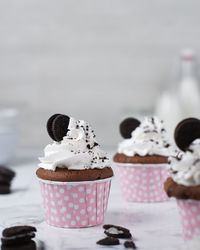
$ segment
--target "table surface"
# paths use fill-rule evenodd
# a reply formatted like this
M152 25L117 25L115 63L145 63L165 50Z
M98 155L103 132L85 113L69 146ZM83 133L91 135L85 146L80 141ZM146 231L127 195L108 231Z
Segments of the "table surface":
M36 226L38 230L37 235L37 239L44 241L47 249L52 250L69 249L73 250L78 249L124 249L123 245L110 248L96 245L96 241L104 237L102 226L80 229L63 229L52 227L46 224L43 219L43 210L41 206L41 199L39 187L35 174L37 167L37 162L30 161L10 166L18 173L13 183L13 190L12 194L0 196L0 231L5 227L18 224L32 224ZM130 229L138 249L145 250L173 250L182 249L183 242L181 235L181 227L179 215L175 200L161 203L128 203L124 201L121 196L117 177L115 177L112 182L111 190L108 208L105 220L105 223L109 223L123 226Z

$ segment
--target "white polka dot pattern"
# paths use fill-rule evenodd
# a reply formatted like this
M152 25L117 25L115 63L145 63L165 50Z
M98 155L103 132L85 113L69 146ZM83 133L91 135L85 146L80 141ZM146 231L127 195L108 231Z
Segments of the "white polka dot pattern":
M200 201L184 200L177 200L178 205L181 217L182 223L183 232L183 236L185 240L191 240L196 237L200 237Z
M167 168L164 166L156 166L149 167L141 166L141 164L137 167L135 163L134 165L130 166L123 165L117 166L117 174L119 175L122 192L122 194L125 200L131 202L160 202L165 201L169 199L166 194L164 190L164 182L167 178L169 176Z
M43 203L45 212L45 219L48 224L58 227L68 227L73 228L88 227L97 225L103 223L108 201L111 183L110 179L103 181L95 181L88 183L82 183L78 184L72 183L67 183L60 185L54 183L56 182L47 183L40 181L40 185L43 199Z

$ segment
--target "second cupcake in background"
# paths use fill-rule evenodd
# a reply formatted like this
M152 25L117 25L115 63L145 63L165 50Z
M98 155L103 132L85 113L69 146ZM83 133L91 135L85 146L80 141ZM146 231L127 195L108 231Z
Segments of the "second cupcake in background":
M155 117L147 117L141 122L134 118L126 118L120 125L120 132L124 139L118 146L118 152L113 156L114 165L117 169L117 172L119 176L123 196L127 201L134 202L159 202L169 200L163 189L163 184L168 175L168 157L176 154L176 150L170 145L166 137L166 132L162 121Z
M40 163L36 173L40 183L45 211L45 218L47 223L54 226L76 228L94 226L103 223L104 217L106 211L110 188L111 180L113 173L112 169L109 165L109 161L105 153L101 150L99 145L96 140L94 132L88 123L82 120L77 120L61 114L55 114L49 118L47 125L47 129L50 136L54 142L45 147L44 156L40 158Z

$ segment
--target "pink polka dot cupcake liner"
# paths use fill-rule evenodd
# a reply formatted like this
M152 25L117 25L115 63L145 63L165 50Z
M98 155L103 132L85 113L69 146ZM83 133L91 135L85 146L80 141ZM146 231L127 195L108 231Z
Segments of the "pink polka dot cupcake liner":
M199 239L200 237L200 201L190 200L185 200L177 199L177 202L179 209L181 217L183 233L183 236L186 241L189 241L198 237Z
M69 183L47 181L39 179L43 201L44 210L45 214L45 220L48 224L56 227L69 228L78 228L95 226L103 223L107 207L110 190L111 182L111 178L97 181L79 182L67 182Z
M115 164L117 168L117 172L120 182L123 197L126 201L131 202L163 202L169 200L164 190L164 183L169 175L168 170L166 164L156 164L156 166L152 164Z

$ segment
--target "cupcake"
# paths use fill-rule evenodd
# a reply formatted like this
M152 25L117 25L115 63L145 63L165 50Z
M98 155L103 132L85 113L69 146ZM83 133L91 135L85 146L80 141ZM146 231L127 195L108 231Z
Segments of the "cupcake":
M186 241L190 243L200 238L200 120L194 118L190 118L184 120L178 124L175 130L175 141L177 145L183 152L179 157L170 157L170 171L171 177L168 178L165 183L164 186L166 192L169 197L175 197L178 205L181 217L183 230L183 236Z
M45 213L45 219L48 224L59 227L70 227L77 228L94 226L103 223L104 217L106 211L112 177L113 173L112 169L109 165L109 161L105 153L101 150L99 145L96 140L94 132L89 124L82 120L77 120L61 114L55 114L48 119L47 126L48 135L53 139L52 143L47 145L44 150L44 157L39 158L40 162L39 167L36 172L38 178L40 183Z
M134 118L126 118L120 125L120 132L124 140L118 145L118 151L113 158L114 164L117 168L118 173L122 190L123 197L128 201L133 202L158 202L167 200L168 198L163 189L163 184L168 175L168 158L171 154L175 154L175 151L166 138L166 132L162 121L155 117L147 117L141 122Z

